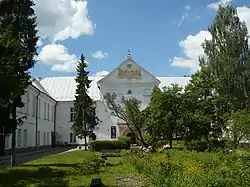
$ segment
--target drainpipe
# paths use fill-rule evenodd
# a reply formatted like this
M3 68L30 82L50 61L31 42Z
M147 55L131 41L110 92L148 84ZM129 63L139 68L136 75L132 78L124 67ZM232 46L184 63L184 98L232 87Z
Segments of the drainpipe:
M38 99L41 92L42 91L38 90L38 93L36 97L36 114L35 119L36 119L35 123L36 133L35 138L36 136L36 151L38 151L38 134L37 136L38 130L38 106L39 108L38 103Z
M54 108L54 129L53 136L52 147L55 147L56 145L56 108L58 103L56 100Z

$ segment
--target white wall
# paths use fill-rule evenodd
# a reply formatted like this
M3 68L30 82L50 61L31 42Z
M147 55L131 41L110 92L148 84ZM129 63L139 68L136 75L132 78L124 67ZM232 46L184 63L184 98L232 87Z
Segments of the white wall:
M16 147L19 148L32 147L36 145L36 116L35 118L36 110L36 101L37 97L35 96L40 92L32 86L29 87L26 93L23 97L23 102L25 103L25 107L17 109L17 118L24 116L28 117L24 121L23 125L18 127L16 133ZM38 130L40 133L40 141L38 139L38 143L40 142L40 145L51 145L51 133L54 129L54 115L53 108L55 105L55 101L44 93L40 93L39 98L40 102L38 104ZM11 148L11 136L5 138L5 148L7 149ZM45 108L45 101L46 103L46 111ZM50 109L48 111L48 105ZM44 137L44 133L46 133L45 135Z
M110 140L111 138L111 126L117 126L117 122L116 118L112 117L109 113L104 104L103 101L96 101L96 107L97 105L96 112L96 113L100 121L97 127L95 133L96 131L97 139L100 140ZM117 136L119 136L118 133L118 128L117 131Z
M57 141L62 141L70 143L70 133L73 133L71 129L72 123L71 121L70 123L70 108L73 107L73 101L61 101L63 102L58 102L56 108L56 131L58 135L57 136Z
M62 141L70 143L84 144L84 139L82 139L76 138L76 142L70 142L70 133L74 133L71 129L73 122L70 121L70 112L71 114L70 108L74 106L73 101L62 101L64 102L59 102L57 103L56 112L57 112L56 117L56 131L58 134L57 141ZM102 101L96 101L96 113L98 117L101 121L98 125L95 132L98 140L106 140L111 139L111 134L110 130L112 125L114 125L114 123L111 118L109 114L105 109L105 107ZM87 141L88 143L88 138Z

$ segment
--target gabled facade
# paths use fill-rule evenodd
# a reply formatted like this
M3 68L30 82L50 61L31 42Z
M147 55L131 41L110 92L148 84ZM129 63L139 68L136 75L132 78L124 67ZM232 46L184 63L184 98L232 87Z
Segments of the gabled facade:
M71 129L74 119L75 114L73 108L76 86L75 77L46 77L41 80L34 80L32 86L29 87L26 94L23 98L26 106L18 111L19 115L27 115L27 119L22 126L17 129L17 147L21 148L39 146L48 146L52 145L52 136L55 131L57 142L66 142L70 144L83 144L83 140L77 138L73 133ZM108 92L115 93L119 96L125 96L134 97L142 101L142 108L145 108L149 103L152 90L157 86L161 88L174 83L184 86L189 83L190 77L156 77L151 74L131 58L133 57L129 54L126 59L105 77L95 76L97 77L89 77L92 82L88 93L92 99L96 102L96 113L101 121L96 129L97 140L110 140L115 139L121 135L127 135L131 132L125 126L123 121L110 115L104 101L103 96ZM10 148L10 143L11 137L6 137L6 149ZM37 118L36 115L36 106L37 108Z

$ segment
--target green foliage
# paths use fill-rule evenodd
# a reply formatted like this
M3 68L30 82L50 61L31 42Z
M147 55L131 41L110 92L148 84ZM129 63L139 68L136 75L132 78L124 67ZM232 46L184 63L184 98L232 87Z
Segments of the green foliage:
M127 143L129 142L122 140L98 140L92 141L89 143L90 149L94 151L109 150L124 149L128 149L130 148L130 144Z
M15 165L15 159L16 129L18 125L22 125L23 118L17 118L16 109L24 106L21 96L25 94L26 90L31 83L31 77L29 71L29 69L33 67L35 63L34 55L37 55L37 49L36 44L38 39L37 32L37 25L34 7L34 2L30 0L25 1L5 1L0 3L0 11L1 9L0 18L1 22L0 23L0 85L1 89L0 98L0 112L5 111L7 112L0 115L0 134L4 130L6 134L12 133L12 165Z
M203 151L209 151L224 150L226 148L227 142L224 140L212 139L206 140L203 139L199 140L193 140L189 142L185 142L185 145L188 150Z
M87 156L82 158L75 169L76 175L87 175L99 173L101 169L102 164L102 160L100 156L100 155L95 154L93 155Z
M117 98L117 95L114 93L105 93L104 98L108 108L111 115L116 117L124 121L129 129L133 134L136 138L138 140L145 146L146 145L143 136L142 132L144 129L144 123L146 119L145 116L145 112L140 108L141 103L142 102L135 98L125 98L123 95L121 98Z
M226 98L231 107L233 111L247 107L250 103L249 90L249 85L250 67L248 43L248 32L245 23L241 22L238 16L236 7L230 5L226 6L220 6L216 15L215 20L208 30L212 36L212 40L206 40L203 45L205 53L207 54L208 58L204 64L210 67L213 79L216 81L216 91L221 95Z
M77 86L75 99L74 104L74 110L76 113L75 120L71 128L72 128L73 131L78 137L86 139L87 136L93 139L97 138L96 137L93 131L98 124L99 120L97 116L96 115L96 107L94 102L87 93L90 86L91 81L87 78L89 73L86 69L87 68L87 64L83 55L83 53L77 66L77 76L75 80L76 80Z
M248 110L238 110L238 111L231 114L231 120L232 121L228 122L229 126L229 131L232 133L233 137L234 140L236 144L238 144L240 140L244 139L244 138L246 139L250 137L250 114Z
M139 153L126 156L128 161L133 165L138 172L142 173L146 182L146 185L151 186L161 186L163 185L173 187L182 187L217 186L215 187L223 186L227 186L234 187L241 186L248 187L250 180L250 172L248 168L250 164L249 157L250 159L250 154L248 153L244 155L234 154L224 154L220 152L216 153L200 152L200 153L188 151L182 151L170 150L166 152L168 156L167 158L165 153L143 154Z
M119 136L118 138L118 142L119 141L123 142L125 149L129 149L131 145L131 138L129 137L123 136Z
M193 140L189 142L185 142L187 143L185 144L188 150L203 151L204 151L208 149L208 142L205 140Z
M177 132L179 121L181 118L182 95L181 91L183 91L181 87L177 85L171 85L171 86L164 88L163 92L156 88L153 91L150 99L150 103L146 111L147 120L145 121L147 134L148 133L149 133L153 142L156 142L161 139L165 140L169 140L170 147L172 147L172 141L174 133Z

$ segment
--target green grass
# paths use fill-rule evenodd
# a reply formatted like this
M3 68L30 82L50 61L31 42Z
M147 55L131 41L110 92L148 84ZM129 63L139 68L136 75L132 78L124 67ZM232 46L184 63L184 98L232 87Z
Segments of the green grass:
M25 165L19 166L12 168L8 168L0 170L0 187L17 186L28 186L26 187L45 186L89 186L90 183L93 176L100 176L104 184L108 186L116 186L117 182L116 178L122 176L122 177L129 176L138 176L135 168L122 157L116 157L113 155L112 157L108 157L108 162L105 166L101 166L100 170L89 171L94 168L98 166L93 158L100 159L100 153L82 151L73 152L59 155L54 155L26 163ZM88 161L92 159L93 162ZM89 164L89 167L85 166Z
M145 154L138 153L131 155L127 158L134 166L138 172L143 174L146 184L153 186L160 186L164 185L170 187L239 187L237 186L248 187L250 183L250 153L246 151L237 151L231 154L226 154L222 152L200 152L169 150L161 153Z
M126 151L119 154L115 154L107 153L108 160L105 165L101 164L101 153L95 152L89 152L81 150L74 152L58 155L54 155L26 163L25 165L0 170L0 187L25 186L31 187L40 186L89 186L93 176L101 176L103 183L107 186L142 186L142 181L144 186L160 186L164 185L170 187L239 187L237 186L246 187L250 185L250 154L249 150L237 150L233 153L228 154L221 152L198 152L183 150L171 150L154 153L133 153Z

